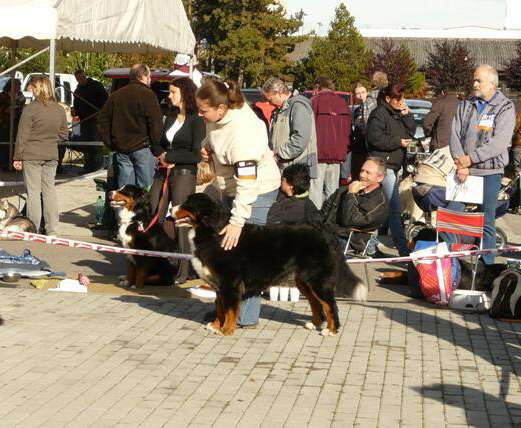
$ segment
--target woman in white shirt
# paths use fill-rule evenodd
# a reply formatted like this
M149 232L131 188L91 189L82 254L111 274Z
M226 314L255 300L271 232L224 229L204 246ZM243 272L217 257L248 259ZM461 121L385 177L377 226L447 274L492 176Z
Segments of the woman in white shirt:
M207 160L211 157L215 166L217 181L223 196L223 201L231 207L230 223L221 231L223 249L229 250L236 246L245 223L265 225L268 211L276 198L281 181L280 173L272 152L269 148L266 126L245 102L236 84L230 81L224 82L213 80L206 80L196 93L196 100L199 112L206 122L206 137L202 153L203 160ZM257 324L260 311L260 296L254 296L246 299L241 303L239 325L244 327Z

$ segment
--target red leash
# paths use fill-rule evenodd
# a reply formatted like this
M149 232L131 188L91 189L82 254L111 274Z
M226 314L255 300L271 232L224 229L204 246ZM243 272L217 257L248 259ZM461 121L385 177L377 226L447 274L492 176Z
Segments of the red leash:
M157 210L155 215L149 224L143 231L143 233L147 233L148 230L155 224L156 224L159 218L159 214L168 188L168 184L171 168L168 168L160 166L160 168L166 168L166 173L161 192L160 201L159 199Z

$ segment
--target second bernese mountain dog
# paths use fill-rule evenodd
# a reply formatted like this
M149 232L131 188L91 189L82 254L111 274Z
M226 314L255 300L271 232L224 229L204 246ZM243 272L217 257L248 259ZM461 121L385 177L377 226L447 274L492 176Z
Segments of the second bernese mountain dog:
M109 193L110 205L118 212L119 226L118 237L124 247L127 248L168 252L175 252L177 247L174 237L165 232L165 225L169 220L167 219L163 222L155 221L148 195L143 189L133 185L126 185L121 188ZM145 284L162 285L172 285L177 268L176 262L165 258L128 255L127 272L126 278L122 280L121 285L142 288ZM171 223L173 231L174 223L172 219Z
M310 303L312 314L312 323L307 323L306 327L312 329L320 329L323 321L327 319L327 328L320 331L322 335L335 335L340 325L335 297L335 289L359 301L367 300L367 287L350 269L344 262L340 252L332 246L320 230L309 226L288 226L278 225L270 226L244 225L238 244L233 250L225 251L221 246L221 237L219 233L228 222L229 214L221 205L203 193L197 193L188 197L185 203L173 210L178 223L188 223L192 228L190 234L194 257L192 263L199 276L208 282L216 292L216 319L207 325L208 329L218 334L231 335L235 330L241 298L260 292L289 275L294 274L295 284Z

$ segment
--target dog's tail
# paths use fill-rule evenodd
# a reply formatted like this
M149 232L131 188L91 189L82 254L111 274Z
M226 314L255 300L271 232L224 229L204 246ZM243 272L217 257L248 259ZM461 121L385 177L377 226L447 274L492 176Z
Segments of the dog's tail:
M345 262L342 261L338 281L336 288L336 293L338 296L349 297L356 301L363 302L367 301L368 291L368 287L351 269Z

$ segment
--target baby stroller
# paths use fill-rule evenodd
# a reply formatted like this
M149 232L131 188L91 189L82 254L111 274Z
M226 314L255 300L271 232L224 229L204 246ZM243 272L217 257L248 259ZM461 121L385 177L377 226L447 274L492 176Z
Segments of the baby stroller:
M439 149L417 160L414 171L409 178L409 183L404 183L404 190L400 189L404 214L405 231L407 240L413 240L416 235L425 228L434 229L435 212L438 207L451 208L450 202L445 199L445 186L446 176L455 168L448 147ZM514 176L503 177L496 210L496 219L502 217L508 212L510 200L515 183L519 182L519 176ZM507 245L507 236L501 228L496 226L496 240L498 249ZM466 204L464 211L469 212L477 212L478 205ZM408 185L407 192L405 189Z

